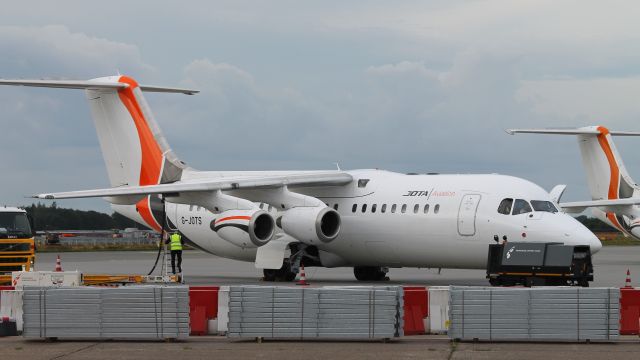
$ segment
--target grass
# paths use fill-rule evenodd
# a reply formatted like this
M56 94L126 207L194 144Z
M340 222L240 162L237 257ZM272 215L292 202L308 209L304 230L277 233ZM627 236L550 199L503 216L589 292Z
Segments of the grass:
M640 245L640 241L635 239L631 237L626 237L619 232L596 232L595 234L601 241L604 246L636 246Z
M620 236L613 239L601 240L603 246L640 246L640 241L630 237L628 238L623 237L625 236Z

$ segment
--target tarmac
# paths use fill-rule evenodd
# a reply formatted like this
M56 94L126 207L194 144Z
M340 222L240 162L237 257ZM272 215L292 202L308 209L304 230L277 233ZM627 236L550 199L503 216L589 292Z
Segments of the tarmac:
M160 342L108 341L102 342L80 341L27 341L19 337L0 338L0 350L4 358L35 359L165 359L252 359L277 360L292 359L301 360L338 358L342 360L359 359L516 359L521 360L536 359L638 359L640 355L640 338L636 336L624 336L616 343L456 343L441 335L408 336L389 342L275 341L232 340L219 336L192 337L183 342ZM254 268L253 264L220 258L197 251L185 251L183 265L185 279L188 284L205 285L261 284L261 273ZM147 274L154 264L156 252L120 252L72 252L60 254L64 270L79 270L85 273L101 274ZM604 248L594 256L595 280L590 286L623 287L627 269L631 269L633 286L639 286L640 268L640 246L613 246ZM391 269L389 275L391 280L383 284L432 285L488 285L484 270L443 269L439 274L437 269ZM330 269L318 268L307 268L307 279L314 285L353 285L364 284L355 280L351 268ZM36 268L40 270L54 269L57 253L42 253L37 255Z
M256 269L252 263L236 261L217 257L197 250L183 252L183 274L187 284L198 285L265 284L261 281L262 273ZM70 271L77 270L93 274L147 274L153 266L156 258L156 251L105 251L103 252L69 252L60 254L64 270ZM603 287L624 287L627 268L631 270L633 286L640 287L640 246L605 246L593 258L595 279L590 286ZM410 285L443 286L453 285L484 286L488 285L485 270L443 269L439 273L438 269L392 268L389 273L390 281L381 283L387 285ZM378 282L364 283L355 280L352 268L336 268L332 269L311 267L306 267L306 278L314 285L341 285L382 284ZM36 260L36 270L54 270L57 253L38 253ZM161 259L154 273L159 274Z
M565 360L578 359L587 360L596 359L637 360L640 353L640 345L637 337L616 343L592 343L588 344L564 343L452 343L444 336L412 336L385 343L377 342L281 341L265 341L261 343L248 340L229 340L223 337L193 337L184 342L137 342L129 341L83 342L61 341L51 342L23 340L19 337L0 338L0 350L4 359L34 360L39 359L117 359L121 360L134 359L206 359L315 360L338 359L342 360L363 359L449 359L534 360L561 359Z

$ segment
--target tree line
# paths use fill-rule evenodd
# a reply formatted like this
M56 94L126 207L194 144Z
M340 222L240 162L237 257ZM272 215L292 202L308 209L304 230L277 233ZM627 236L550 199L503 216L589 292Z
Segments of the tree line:
M147 228L115 212L110 215L105 213L94 211L87 211L58 207L55 201L48 206L41 203L31 205L24 208L32 220L33 231L62 230L104 230L134 228Z

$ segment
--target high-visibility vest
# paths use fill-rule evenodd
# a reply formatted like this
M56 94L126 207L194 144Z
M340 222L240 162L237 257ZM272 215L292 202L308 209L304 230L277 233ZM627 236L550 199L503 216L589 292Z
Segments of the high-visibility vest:
M181 235L180 235L176 233L170 236L170 249L171 251L178 250L182 250Z

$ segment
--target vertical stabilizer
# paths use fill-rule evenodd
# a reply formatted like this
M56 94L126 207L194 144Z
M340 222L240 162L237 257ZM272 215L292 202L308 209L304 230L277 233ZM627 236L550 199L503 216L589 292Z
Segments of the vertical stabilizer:
M629 198L633 196L637 186L628 173L613 141L610 133L608 129L602 126L598 126L589 128L597 130L597 134L582 134L578 135L578 141L590 191L593 200Z
M91 108L111 187L165 184L180 180L186 166L173 153L154 118L143 96L143 91L195 94L195 90L140 85L133 79L126 76L111 76L84 81L66 80L8 80L0 79L0 85L6 85L74 89L84 89ZM147 196L132 206L117 205L125 215L154 229L161 230L162 204L158 196ZM119 203L124 199L110 199Z

